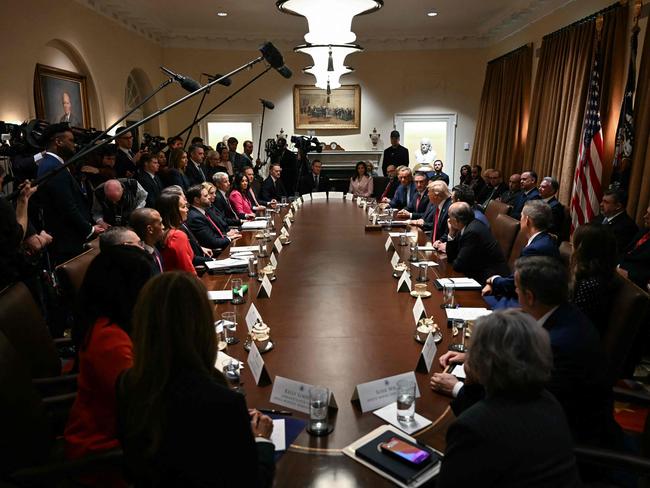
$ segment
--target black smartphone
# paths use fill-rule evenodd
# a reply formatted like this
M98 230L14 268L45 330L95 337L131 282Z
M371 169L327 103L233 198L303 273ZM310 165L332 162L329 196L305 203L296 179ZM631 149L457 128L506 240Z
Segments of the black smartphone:
M394 437L385 442L380 444L381 450L387 454L413 465L419 465L421 464L430 458L430 453L412 444L406 442L396 437Z

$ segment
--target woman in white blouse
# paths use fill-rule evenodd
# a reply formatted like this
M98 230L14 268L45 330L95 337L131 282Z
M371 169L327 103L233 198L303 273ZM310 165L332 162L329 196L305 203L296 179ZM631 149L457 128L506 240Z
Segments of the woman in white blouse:
M356 164L355 173L351 178L348 192L352 194L355 197L371 197L373 192L373 178L368 174L366 162L361 161Z

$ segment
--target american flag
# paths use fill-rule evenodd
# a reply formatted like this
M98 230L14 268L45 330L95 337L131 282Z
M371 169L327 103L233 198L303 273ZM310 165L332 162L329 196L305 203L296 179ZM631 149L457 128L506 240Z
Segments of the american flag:
M599 52L594 58L591 74L581 142L575 173L573 191L571 202L572 231L583 223L591 221L594 216L598 214L600 201L602 197L601 181L602 177L603 140L599 109L600 97L600 79Z

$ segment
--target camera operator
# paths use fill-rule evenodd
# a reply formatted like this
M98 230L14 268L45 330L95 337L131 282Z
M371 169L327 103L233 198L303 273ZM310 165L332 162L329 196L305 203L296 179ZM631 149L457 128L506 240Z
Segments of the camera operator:
M140 159L144 151L138 150L135 154L132 150L134 137L132 132L128 131L116 139L117 149L117 154L115 168L118 178L122 178L126 177L130 178L134 176ZM116 130L118 133L125 129L123 126Z
M292 195L295 193L296 189L298 174L298 161L295 153L288 149L286 139L282 137L277 140L278 149L273 158L273 163L278 163L281 168L281 180L288 195Z

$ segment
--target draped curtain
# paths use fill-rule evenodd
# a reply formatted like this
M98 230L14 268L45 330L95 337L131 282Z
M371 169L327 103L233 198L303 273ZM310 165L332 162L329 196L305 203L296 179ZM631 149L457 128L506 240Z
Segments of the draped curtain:
M524 169L533 169L541 176L555 176L560 182L559 199L565 204L570 200L583 120L591 66L594 53L596 36L596 16L594 15L544 37L540 50L540 57L533 91L529 125L524 155ZM625 52L628 6L616 3L602 13L604 19L601 40L602 66L600 109L604 141L603 182L607 185L611 170L616 127L621 102L625 71Z
M506 178L512 173L521 171L524 149L524 145L528 123L532 69L532 44L528 44L488 63L480 104L472 160L472 164L478 164L486 167L499 169Z

